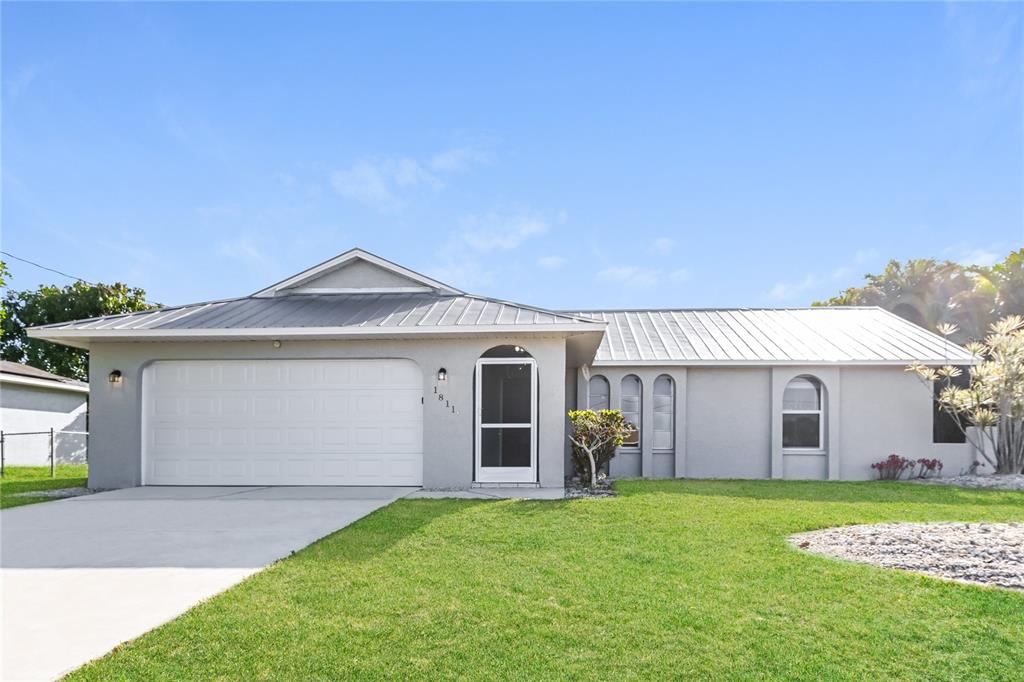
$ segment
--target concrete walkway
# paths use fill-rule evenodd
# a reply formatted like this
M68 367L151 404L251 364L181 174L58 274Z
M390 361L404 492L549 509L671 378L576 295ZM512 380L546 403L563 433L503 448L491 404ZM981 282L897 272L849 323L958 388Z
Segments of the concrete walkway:
M52 680L169 620L276 561L415 490L411 488L282 487L269 488L151 487L135 488L14 508L0 514L0 680Z

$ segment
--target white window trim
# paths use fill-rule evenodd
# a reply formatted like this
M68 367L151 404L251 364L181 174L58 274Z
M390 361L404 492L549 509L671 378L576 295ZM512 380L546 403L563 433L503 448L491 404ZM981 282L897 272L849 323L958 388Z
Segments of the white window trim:
M783 391L783 399L785 394L785 390L793 380L802 378L812 382L817 387L819 408L815 410L782 409L783 421L786 414L815 414L819 416L818 447L782 447L783 453L804 454L825 454L825 400L824 387L821 381L815 377L802 375L790 379Z
M619 408L625 418L625 414L622 407L623 400L622 387L623 381L629 377L635 378L639 387L639 409L637 413L638 418L636 423L637 443L624 443L618 447L621 449L636 450L640 450L643 442L642 428L643 414L643 381L637 374L627 374L620 379L619 396L620 403Z
M587 409L593 410L592 400L591 383L599 379L604 381L604 385L607 390L607 397L608 407L604 409L611 409L611 395L610 380L604 375L600 374L596 374L587 379L586 383L587 397Z
M653 447L656 440L654 437L655 431L655 423L652 423L652 451L662 453L675 451L676 423L675 417L676 407L676 384L675 379L670 375L666 374L662 374L657 376L652 384L652 399L658 395L655 392L658 380L664 377L668 378L672 391L670 396L671 400L670 411L670 440L671 444L667 447ZM652 415L653 410L657 403L652 404Z
M477 360L475 376L475 430L474 481L482 483L531 483L537 481L537 428L538 390L536 361L532 358L481 358ZM486 365L503 365L516 365L529 364L531 381L531 421L527 423L483 423L482 418L482 368ZM531 428L530 449L530 459L531 463L529 467L482 467L482 431L486 428Z

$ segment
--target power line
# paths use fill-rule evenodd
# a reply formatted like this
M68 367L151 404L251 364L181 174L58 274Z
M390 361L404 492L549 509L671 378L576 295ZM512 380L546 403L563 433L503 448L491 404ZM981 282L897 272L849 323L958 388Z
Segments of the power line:
M55 273L65 277L85 283L95 287L100 287L101 285L94 283L90 281L38 263L18 256L6 251L0 250L0 254L31 265L47 271ZM143 299L147 304L156 307L163 307L162 304Z
M72 279L80 281L93 286L99 286L91 282L82 278L48 267L27 259L15 255L9 252L0 250L0 253L8 257L60 275Z

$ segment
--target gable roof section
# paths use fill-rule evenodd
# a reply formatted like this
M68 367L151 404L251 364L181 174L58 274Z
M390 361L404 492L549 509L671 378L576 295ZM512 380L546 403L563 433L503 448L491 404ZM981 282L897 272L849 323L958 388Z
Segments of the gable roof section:
M264 298L255 296L174 307L55 324L29 329L29 336L71 344L76 338L79 346L91 339L126 340L165 340L199 338L327 338L516 332L602 332L606 324L598 320L472 295L443 295L435 293L383 293L379 294L297 294Z
M821 307L800 309L609 310L581 312L577 314L608 322L608 327L593 364L610 366L649 365L802 365L827 364L856 365L905 365L914 361L930 364L973 364L975 360L966 349L880 308L874 307Z
M326 280L332 274L357 263L367 263L388 275L389 285L373 291L376 293L419 293L431 291L448 294L462 294L462 291L358 248L354 248L251 295L259 298L291 293L367 293L366 288L324 287L313 287L303 292L302 287L308 284L315 284L317 280ZM399 282L408 283L404 287Z

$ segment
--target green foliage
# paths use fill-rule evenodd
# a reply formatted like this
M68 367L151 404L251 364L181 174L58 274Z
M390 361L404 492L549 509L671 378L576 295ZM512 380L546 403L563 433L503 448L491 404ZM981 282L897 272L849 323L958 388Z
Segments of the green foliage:
M152 308L145 300L145 292L139 288L133 288L121 283L92 285L80 281L63 287L44 285L33 291L8 291L3 301L4 316L0 341L0 356L5 360L23 363L64 376L82 380L88 380L88 351L28 338L26 331L28 327L101 316L133 312Z
M572 457L575 468L582 481L589 482L591 486L596 485L598 471L614 457L617 448L635 427L626 422L620 410L576 410L568 413L571 425L570 441L572 445Z
M0 289L5 289L7 285L7 280L10 274L7 266L4 261L0 260ZM0 322L1 324L7 315L6 305L2 308L0 308ZM2 334L2 329L0 329L0 334Z
M945 410L951 416L997 473L1024 473L1024 316L1011 315L993 324L985 341L968 344L967 348L981 361L970 368L970 385L962 388L948 381L961 374L961 369L951 366L932 368L916 362L908 368L928 384L929 390L938 382L943 387L936 400L939 408ZM968 429L970 425L976 428L976 436Z
M952 338L959 343L982 338L987 328L999 318L1012 314L1024 314L1024 248L1010 254L1003 262L991 267L965 266L953 262L917 259L901 263L891 260L880 275L867 274L865 286L850 288L832 298L813 305L850 306L879 306L934 332L941 323L956 324L960 332Z

